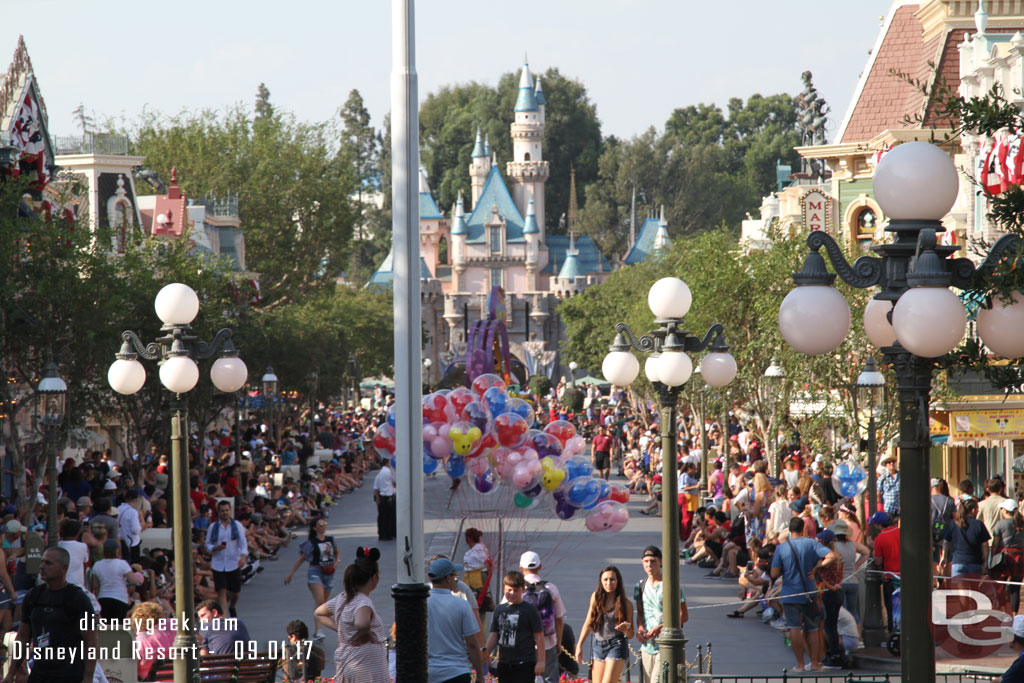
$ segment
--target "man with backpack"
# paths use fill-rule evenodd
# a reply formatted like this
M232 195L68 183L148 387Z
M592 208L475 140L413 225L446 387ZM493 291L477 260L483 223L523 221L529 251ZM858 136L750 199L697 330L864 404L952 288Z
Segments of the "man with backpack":
M931 513L933 548L933 562L937 564L940 559L942 548L945 528L952 522L956 507L954 500L943 492L943 480L936 478L931 478Z
M538 573L542 566L539 555L531 550L522 554L520 561L520 569L524 575L527 585L523 600L534 605L540 614L543 627L545 650L545 671L543 676L546 683L558 683L560 679L558 657L561 651L564 617L566 610L556 586L552 583L541 578Z
M206 548L211 554L211 566L221 614L235 617L235 608L241 589L241 569L246 564L248 553L246 533L244 527L232 518L230 502L222 499L217 506L219 521L210 526L206 538Z
M653 683L658 680L657 671L660 667L660 652L657 640L664 626L663 605L662 553L657 546L652 545L645 548L642 555L642 564L646 577L634 585L634 597L637 613L637 638L641 643L641 655L643 675L643 683ZM680 585L680 627L688 621L688 610L682 590Z

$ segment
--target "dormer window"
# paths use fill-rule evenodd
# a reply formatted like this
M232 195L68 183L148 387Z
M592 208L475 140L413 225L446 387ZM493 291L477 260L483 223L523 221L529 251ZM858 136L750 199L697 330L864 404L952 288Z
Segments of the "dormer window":
M493 253L501 253L501 235L500 226L495 226L490 228L490 251Z

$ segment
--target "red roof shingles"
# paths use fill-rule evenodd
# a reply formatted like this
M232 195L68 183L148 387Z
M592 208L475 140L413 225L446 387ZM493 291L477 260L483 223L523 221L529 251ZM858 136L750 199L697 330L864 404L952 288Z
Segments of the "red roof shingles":
M905 117L920 113L924 102L924 95L904 80L891 74L892 70L920 78L922 67L930 59L934 59L934 47L929 55L922 37L922 26L914 14L918 10L918 5L906 5L897 9L872 65L842 138L841 143L864 141L887 129L908 128Z

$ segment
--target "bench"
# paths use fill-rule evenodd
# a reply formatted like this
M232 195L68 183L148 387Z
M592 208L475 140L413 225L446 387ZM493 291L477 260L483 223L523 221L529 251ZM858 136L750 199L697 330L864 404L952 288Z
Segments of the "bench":
M232 655L200 655L198 662L199 683L274 683L276 678L278 662L267 657L266 653L259 653L256 657L238 660ZM155 674L151 679L160 682L173 682L173 661L163 660L154 665Z

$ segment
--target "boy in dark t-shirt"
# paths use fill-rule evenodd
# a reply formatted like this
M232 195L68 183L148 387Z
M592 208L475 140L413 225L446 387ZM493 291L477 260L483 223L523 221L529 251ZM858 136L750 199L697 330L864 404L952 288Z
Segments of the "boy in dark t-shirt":
M506 603L498 605L494 612L486 645L486 654L488 658L494 650L498 649L499 661L496 671L498 683L532 683L536 675L542 675L545 669L545 651L543 629L540 613L534 605L523 601L526 584L525 576L520 571L512 571L503 576L503 586Z

